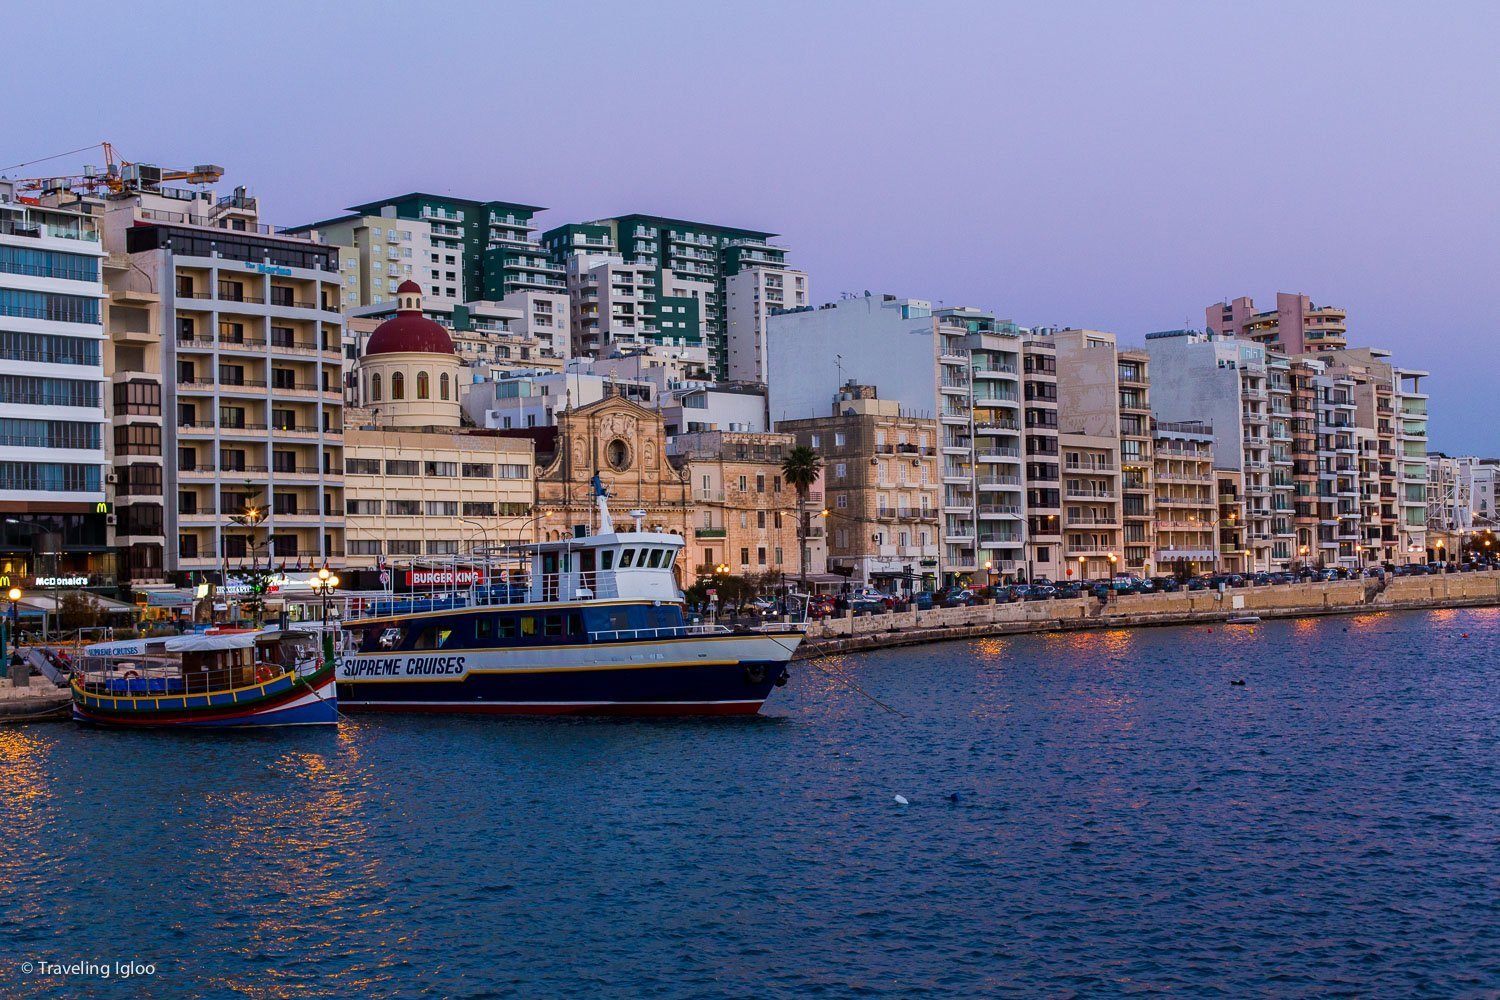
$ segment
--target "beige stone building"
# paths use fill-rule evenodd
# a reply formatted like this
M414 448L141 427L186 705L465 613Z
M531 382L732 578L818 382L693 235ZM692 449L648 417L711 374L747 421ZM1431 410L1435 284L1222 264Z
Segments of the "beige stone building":
M797 494L783 483L781 468L782 457L797 443L794 435L777 433L705 432L675 436L668 451L689 479L694 505L688 547L689 569L696 572L724 563L735 575L785 573L790 580L799 576Z
M829 571L848 574L853 582L870 584L888 590L921 589L938 581L940 473L937 451L938 427L936 420L906 415L896 401L879 399L873 386L845 386L831 416L780 422L777 430L794 435L798 444L811 447L823 460L824 517Z
M381 559L396 564L425 557L451 557L514 542L531 541L534 497L534 461L532 440L458 431L442 432L364 428L345 431L347 561L350 573L375 569Z
M1155 521L1154 561L1159 575L1173 575L1180 566L1196 575L1216 569L1219 555L1215 527L1218 516L1218 502L1213 461L1213 435L1211 426L1197 422L1160 422L1155 425L1154 456Z

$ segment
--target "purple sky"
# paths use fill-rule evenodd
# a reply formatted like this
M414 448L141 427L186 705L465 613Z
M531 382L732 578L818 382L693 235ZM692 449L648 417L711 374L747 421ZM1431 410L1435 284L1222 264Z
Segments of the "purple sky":
M414 189L550 205L544 224L637 211L779 231L819 301L866 289L984 307L1024 324L1082 325L1116 331L1127 344L1156 329L1202 325L1205 304L1245 293L1267 308L1279 288L1348 309L1353 343L1392 347L1402 364L1431 370L1433 448L1500 454L1500 394L1494 390L1494 286L1500 271L1500 115L1499 4L937 3L651 2L354 4L343 3L68 5L67 28L45 4L10 8L0 167L109 138L126 158L175 165L214 161L260 196L269 222L288 225L330 215L350 204ZM78 157L11 174L54 173L84 161Z

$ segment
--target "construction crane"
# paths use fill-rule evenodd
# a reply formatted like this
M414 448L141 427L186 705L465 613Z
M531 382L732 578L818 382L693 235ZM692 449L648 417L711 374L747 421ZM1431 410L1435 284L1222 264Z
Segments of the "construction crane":
M117 159L112 143L105 141L97 144L103 151L104 167L85 166L83 174L22 178L14 181L17 190L50 193L65 191L80 191L118 196L137 191L158 189L164 182L181 181L191 184L213 184L224 175L224 167L210 164L199 165L189 168L165 168L158 165ZM29 162L36 163L58 157L54 156Z

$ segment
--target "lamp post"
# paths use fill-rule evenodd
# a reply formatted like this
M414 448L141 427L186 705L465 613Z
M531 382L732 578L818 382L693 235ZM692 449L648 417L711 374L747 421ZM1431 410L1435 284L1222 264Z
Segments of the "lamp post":
M992 598L994 595L994 579L995 573L993 569L993 564L991 560L986 560L984 564L984 568L986 572L986 583Z
M1298 551L1299 555L1298 568L1298 576L1300 579L1301 571L1306 567L1306 561L1309 550L1307 545L1300 545Z
M325 566L318 571L317 575L309 581L315 595L321 597L321 618L323 630L326 632L329 620L328 611L330 597L334 594L340 582L338 577L330 573L329 569Z
M6 594L9 605L8 613L6 619L14 644L14 650L18 655L20 643L18 624L18 614L17 605L23 595L22 591L16 587L10 587ZM10 645L7 641L2 627L0 627L0 659L5 657Z

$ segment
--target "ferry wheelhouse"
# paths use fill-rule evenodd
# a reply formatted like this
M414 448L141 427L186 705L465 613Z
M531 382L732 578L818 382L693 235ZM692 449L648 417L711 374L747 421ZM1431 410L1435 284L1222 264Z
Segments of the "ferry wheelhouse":
M449 584L448 591L400 595L373 602L346 623L337 673L340 705L346 711L526 714L720 715L757 713L773 688L787 681L787 665L803 637L802 626L787 623L750 630L690 622L673 569L685 544L680 535L641 530L642 512L633 512L635 530L615 531L604 495L598 496L600 531L568 539L513 547L442 568L410 569L410 580Z
M321 652L316 634L302 631L235 630L94 644L81 649L75 657L71 682L74 720L80 723L123 728L203 728L332 725L339 721L330 641Z

